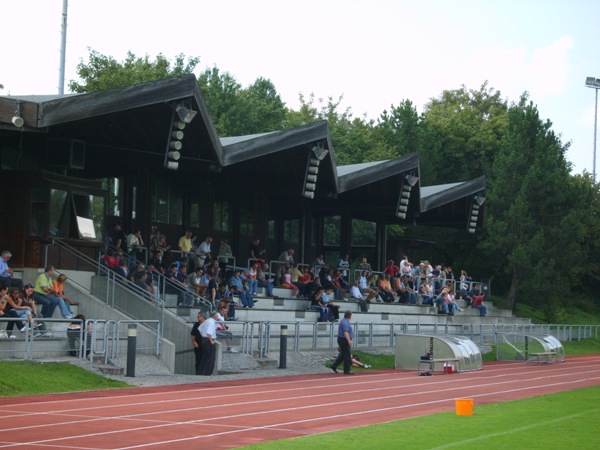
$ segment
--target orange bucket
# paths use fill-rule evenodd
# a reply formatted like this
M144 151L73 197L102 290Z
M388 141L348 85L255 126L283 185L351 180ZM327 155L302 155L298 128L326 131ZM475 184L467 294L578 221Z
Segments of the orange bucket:
M469 416L473 415L473 399L457 399L455 400L456 408L456 415L463 416Z

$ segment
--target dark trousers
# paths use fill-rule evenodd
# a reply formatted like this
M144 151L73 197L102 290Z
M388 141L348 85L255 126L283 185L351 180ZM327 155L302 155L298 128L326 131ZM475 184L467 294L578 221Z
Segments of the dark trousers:
M195 362L195 371L196 375L201 375L200 370L201 365L200 367L202 352L201 346L196 348L194 348Z
M343 361L344 367L344 373L350 373L351 361L351 349L349 343L345 337L338 337L338 345L341 351L338 355L337 359L333 362L332 368L336 369Z
M212 375L214 368L216 352L216 344L211 344L208 338L202 338L202 342L201 347L202 352L199 371L200 375L204 375L208 376Z
M15 323L17 327L20 331L25 325L22 321L8 321L6 327L6 331L8 336L10 336L11 335L15 325ZM5 312L5 317L15 318L19 317L13 309L10 310Z

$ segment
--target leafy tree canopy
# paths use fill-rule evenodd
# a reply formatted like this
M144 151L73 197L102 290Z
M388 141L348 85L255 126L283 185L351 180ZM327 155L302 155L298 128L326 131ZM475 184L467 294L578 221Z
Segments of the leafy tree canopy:
M77 67L77 74L83 82L69 81L69 89L75 93L93 92L158 80L170 77L179 76L192 73L200 61L200 57L191 57L186 60L183 54L178 54L172 64L164 55L159 54L153 62L148 56L138 57L129 51L123 62L119 62L112 57L103 55L96 51L90 49L88 63L81 60Z

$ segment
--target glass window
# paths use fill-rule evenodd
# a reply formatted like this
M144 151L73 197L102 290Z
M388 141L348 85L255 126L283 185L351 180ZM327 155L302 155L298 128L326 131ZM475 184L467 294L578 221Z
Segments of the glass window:
M213 204L213 229L217 231L226 232L231 232L230 209L230 203L223 201L215 201Z
M66 201L67 199L67 192L62 190L52 189L50 195L50 213L49 236L54 237L61 237L65 238L68 237L67 217L68 205Z
M299 243L299 219L292 219L290 220L285 220L283 226L284 224L284 240L288 243L295 243L295 244Z
M48 217L47 218L46 201L46 190L42 188L32 188L31 195L30 227L30 232L28 233L32 236L46 236L46 228Z
M151 220L156 222L173 224L177 225L181 225L182 221L183 207L183 199L182 194L172 188L164 181L157 180L154 185L154 189L151 198Z
M352 219L352 246L375 246L376 242L376 223L368 221L356 219Z
M192 203L190 206L190 226L198 228L200 226L199 209L199 204L197 203Z
M253 231L254 215L252 209L245 207L240 208L240 235L253 236Z
M341 241L340 237L341 217L338 215L334 216L330 216L324 217L324 225L323 244L326 246L339 246Z

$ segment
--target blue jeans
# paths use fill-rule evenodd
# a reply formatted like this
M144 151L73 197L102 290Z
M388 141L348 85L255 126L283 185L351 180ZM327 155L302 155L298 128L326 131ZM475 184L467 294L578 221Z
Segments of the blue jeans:
M267 294L267 296L271 297L273 294L273 284L269 282L261 281L257 281L257 286L266 288Z
M238 295L240 296L240 300L243 306L249 308L253 308L254 306L254 302L251 295L248 293L242 292Z
M258 287L258 281L255 279L250 279L252 280L248 280L248 290L250 294L255 295L256 295Z
M485 317L487 313L487 307L484 305L479 305L477 306L472 307L480 311L480 317Z
M319 311L320 316L319 319L320 322L326 322L331 319L330 318L330 312L329 308L321 306L315 305L313 305L309 308L312 310Z
M44 317L48 318L52 317L57 306L60 308L61 314L64 318L69 318L73 316L72 312L68 304L62 298L56 297L52 295L48 295L40 294L34 291L34 299L37 303L42 304L42 308L41 313Z

